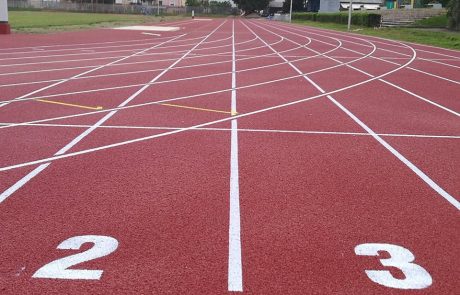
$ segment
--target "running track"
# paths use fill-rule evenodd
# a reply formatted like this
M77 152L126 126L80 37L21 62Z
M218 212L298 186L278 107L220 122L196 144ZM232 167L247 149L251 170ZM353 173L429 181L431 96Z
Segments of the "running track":
M181 27L178 31L149 35L136 31L104 29L43 35L21 35L1 36L0 63L0 294L224 294L230 291L257 294L458 294L460 290L459 212L460 182L460 52L274 22L228 18L211 20L182 21L165 25Z

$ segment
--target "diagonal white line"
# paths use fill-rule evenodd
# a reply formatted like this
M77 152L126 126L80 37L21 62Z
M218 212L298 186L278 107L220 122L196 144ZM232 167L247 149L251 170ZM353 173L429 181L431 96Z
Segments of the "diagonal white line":
M101 125L115 114L118 110L114 110L107 114L95 124L86 130L57 152L54 156L61 156L67 152L71 148L76 145L76 144L95 130ZM48 167L50 163L46 163L41 165L28 174L0 195L0 203L7 199L12 194L19 189L34 177ZM154 82L163 76L168 70L172 68L178 63L182 60L191 52L222 26L226 21L224 21L216 28L209 34L179 59L175 62L168 68L162 71L161 73L151 80L151 82ZM146 89L151 85L147 84L137 91L127 99L118 106L122 107L126 105L135 98ZM172 41L179 38L184 35L181 35L174 38L164 42L165 43Z
M383 79L377 79L380 81L389 85L390 86L395 88L406 93L437 107L452 114L456 116L460 116L460 113L459 113L444 106L412 92L393 83L387 81ZM408 66L404 67L416 71L445 80L458 84L460 83L443 77L438 76L418 70ZM347 67L351 68L370 77L374 77L374 75L369 74L369 73L355 67L350 64L346 64ZM276 27L279 31L288 32L294 35L300 36L306 38L303 36L295 33L291 31L289 31ZM324 55L326 57L340 64L346 65L344 63L330 56ZM346 48L342 48L345 50L363 55L363 54L357 51ZM289 39L285 39L293 43L300 45L300 44L296 42ZM332 45L330 43L318 40L319 42ZM370 56L373 58L378 60L381 58ZM313 52L317 52L314 50L309 48ZM329 37L335 39L337 38ZM373 45L370 41L369 43ZM385 60L384 60L386 62L390 62ZM363 40L367 42L369 41Z
M11 100L7 103L2 104L0 107L2 107L8 104L8 103L23 99L40 92L44 90L49 89L58 85L62 84L75 78L77 78L87 74L103 68L124 60L135 56L152 49L174 40L183 36L185 35L180 35L178 36L173 38L166 41L147 48L125 57L116 60L89 70L60 81L41 88Z
M330 95L325 96L330 100L350 117L354 121L370 134L376 140L396 157L404 164L410 169L421 179L434 190L458 210L460 210L460 202L448 193L422 171L400 153L388 143L374 132L374 131L363 122L350 111L337 101ZM305 79L322 93L327 93L322 88L307 76L304 76L304 80ZM302 72L296 67L292 64L288 62L289 65L297 72L301 74ZM411 60L414 60L416 57L416 53L413 49L413 56ZM276 52L277 51L267 44L272 50ZM276 35L277 34L265 29L267 31L271 33ZM285 59L281 54L278 55L282 58ZM289 41L289 39L285 39Z

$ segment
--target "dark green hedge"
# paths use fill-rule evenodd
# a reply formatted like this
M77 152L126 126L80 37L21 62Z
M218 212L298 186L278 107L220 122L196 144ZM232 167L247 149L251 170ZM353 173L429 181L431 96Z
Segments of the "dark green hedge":
M324 22L344 24L348 24L348 13L293 13L292 19L297 20L306 20L311 21ZM353 13L351 23L354 25L369 27L379 27L381 20L381 15L373 13Z
M448 6L448 10L447 14L448 18L447 26L449 29L454 30L460 31L460 0L450 0Z

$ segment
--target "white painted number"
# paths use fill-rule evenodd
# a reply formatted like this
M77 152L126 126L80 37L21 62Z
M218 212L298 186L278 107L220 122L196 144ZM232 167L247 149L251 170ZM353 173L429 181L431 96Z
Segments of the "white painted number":
M85 243L94 243L94 246L86 251L56 260L49 263L37 270L32 277L37 278L66 279L70 279L74 280L78 279L89 280L99 280L104 270L71 269L68 268L84 262L103 257L115 251L118 246L118 241L112 237L92 235L86 235L84 236L80 236L72 237L64 241L57 246L57 249L67 249L78 250Z
M391 257L387 259L380 259L381 265L386 266L395 267L401 270L405 277L404 279L400 279L393 277L389 270L365 270L368 277L374 282L388 287L402 289L423 289L429 287L432 283L432 279L429 273L422 267L414 263L415 256L407 249L398 245L373 243L367 243L365 244L361 244L355 247L355 252L357 255L372 256L379 256L378 251L386 251Z

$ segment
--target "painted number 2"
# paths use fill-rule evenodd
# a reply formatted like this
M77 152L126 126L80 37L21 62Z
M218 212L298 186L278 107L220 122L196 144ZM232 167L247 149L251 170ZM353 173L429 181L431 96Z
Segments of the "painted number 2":
M53 261L45 265L36 271L33 276L35 278L68 279L74 280L78 279L87 280L99 280L104 270L71 269L68 268L84 262L103 257L115 251L118 246L118 240L108 236L88 235L72 237L64 241L57 246L57 249L65 249L78 250L85 243L94 243L93 247L85 251Z
M429 287L432 283L432 279L429 273L422 267L414 263L415 257L408 249L397 245L389 244L368 243L364 244L361 244L355 247L355 252L357 255L370 256L379 256L379 251L386 251L391 257L387 259L380 259L381 264L384 266L388 266L395 267L402 271L405 277L404 279L398 279L392 276L390 272L386 270L367 270L365 271L370 280L381 285L388 287L402 289L423 289Z

